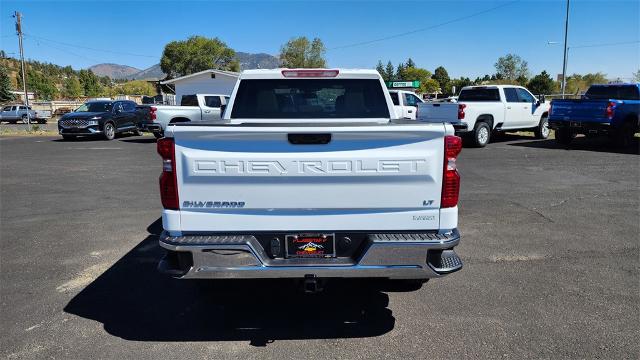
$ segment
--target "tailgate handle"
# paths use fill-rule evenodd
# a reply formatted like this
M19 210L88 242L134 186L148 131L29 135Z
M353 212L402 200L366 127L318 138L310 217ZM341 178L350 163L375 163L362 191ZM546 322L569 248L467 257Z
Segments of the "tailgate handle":
M288 134L288 140L291 144L298 145L309 145L328 144L331 140L331 134L323 133L297 133L293 134Z

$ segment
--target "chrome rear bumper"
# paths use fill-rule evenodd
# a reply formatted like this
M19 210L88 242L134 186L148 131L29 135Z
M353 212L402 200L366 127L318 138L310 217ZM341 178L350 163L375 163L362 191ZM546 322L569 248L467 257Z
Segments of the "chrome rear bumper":
M439 277L462 269L462 262L452 249L460 242L459 232L455 229L445 233L370 234L362 252L353 258L311 259L288 259L270 257L253 235L202 235L170 236L165 232L160 237L160 245L167 250L167 256L160 261L159 270L175 277L184 279L199 278L223 279L236 278L301 278L312 276L323 278L334 278L375 277L395 279L422 279Z

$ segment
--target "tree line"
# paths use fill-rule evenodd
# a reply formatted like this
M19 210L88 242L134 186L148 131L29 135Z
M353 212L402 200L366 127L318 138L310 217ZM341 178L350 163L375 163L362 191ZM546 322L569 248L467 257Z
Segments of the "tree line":
M420 81L419 93L437 93L445 95L453 95L453 88L457 91L465 86L483 84L516 84L528 87L533 93L540 94L559 93L560 83L556 81L545 70L531 78L527 61L515 54L508 54L497 59L494 65L496 72L491 75L487 74L472 80L468 77L450 78L445 66L438 66L433 72L418 66L410 57L407 61L394 66L389 60L385 66L382 61L378 61L376 68L385 81ZM99 77L89 70L74 70L69 66L62 67L54 64L31 61L27 61L27 87L41 99L92 97L104 96L111 97L118 94L155 95L155 87L147 82L139 80L129 81ZM239 71L240 67L235 51L219 38L210 38L202 36L192 36L185 40L173 41L165 46L159 65L168 79L187 75L208 69ZM303 36L292 38L281 46L279 56L280 66L290 68L322 68L327 66L325 45L320 38L309 39ZM0 55L0 101L6 102L13 98L8 90L21 88L22 80L18 60L5 57L3 51ZM591 84L608 82L604 73L590 73L584 75L574 74L567 77L566 93L576 93L586 90ZM636 81L640 81L640 69L634 75Z

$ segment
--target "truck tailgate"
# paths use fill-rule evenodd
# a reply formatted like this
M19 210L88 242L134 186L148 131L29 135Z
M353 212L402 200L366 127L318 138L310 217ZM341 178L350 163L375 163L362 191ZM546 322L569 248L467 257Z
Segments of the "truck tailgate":
M552 111L549 120L554 121L562 120L586 122L609 122L609 121L605 114L609 101L603 100L568 100L554 100L552 103Z
M458 122L458 103L442 103L432 102L430 103L419 103L417 113L417 120L423 121L438 122Z
M337 126L233 126L229 125L209 126L192 125L172 126L175 142L176 166L180 205L180 228L184 231L242 231L250 228L255 231L310 230L389 230L438 229L443 166L443 143L445 128L444 124L401 124Z

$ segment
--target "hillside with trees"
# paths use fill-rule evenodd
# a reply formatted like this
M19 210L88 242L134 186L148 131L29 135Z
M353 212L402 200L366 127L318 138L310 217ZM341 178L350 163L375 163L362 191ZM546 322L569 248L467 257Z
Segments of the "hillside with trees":
M26 80L28 92L33 92L38 100L47 100L76 99L88 97L112 97L116 95L155 95L155 89L153 85L145 81L115 81L106 76L98 76L90 70L74 70L69 66L63 66L37 61L26 61L27 75ZM11 90L22 90L22 75L20 69L20 62L13 58L0 58L0 66L2 76L0 93L4 94ZM3 97L2 101L7 102L12 100Z

